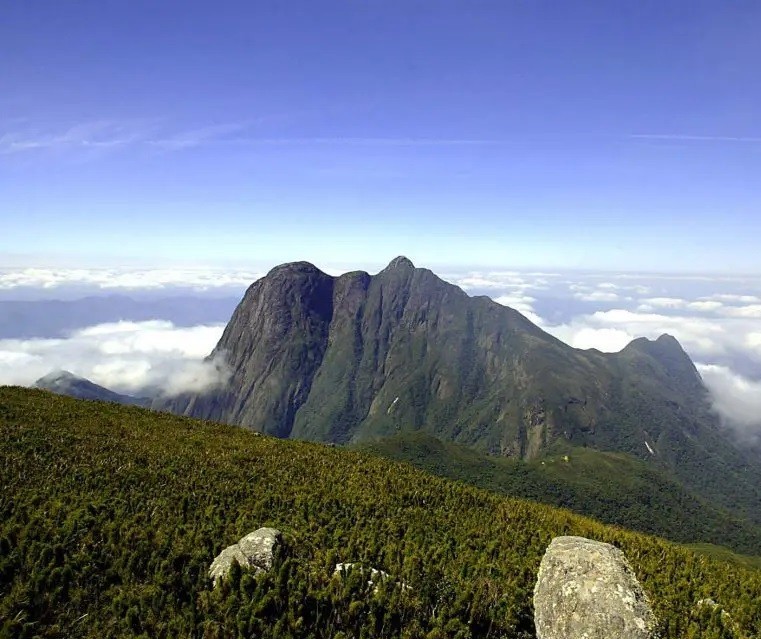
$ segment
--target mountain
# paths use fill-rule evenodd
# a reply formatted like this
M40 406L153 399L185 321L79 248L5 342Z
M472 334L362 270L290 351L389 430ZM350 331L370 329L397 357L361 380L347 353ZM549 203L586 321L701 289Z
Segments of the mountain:
M660 638L716 637L742 639L761 636L761 571L741 567L729 554L725 562L654 537L600 524L565 511L503 496L432 476L406 465L338 447L254 435L248 431L127 406L82 401L29 389L2 387L0 395L0 637L194 637L283 639L392 638L535 639L532 597L540 562L551 540L559 535L577 535L613 544L624 552L655 610ZM269 574L234 569L220 587L214 588L207 572L216 555L243 535L264 526L282 530L284 543ZM355 563L387 573L391 578L369 583L362 571L335 575L336 564Z
M151 402L150 398L135 397L117 393L83 378L63 370L53 372L37 380L34 385L37 388L58 394L80 399L95 400L130 405L149 406Z
M370 441L402 433L419 431L490 454L530 460L540 457L556 443L626 453L661 468L700 497L761 525L761 463L756 455L733 444L711 409L708 393L693 363L674 337L664 335L656 340L636 339L619 353L574 349L540 329L518 312L484 297L473 297L400 256L375 276L356 271L333 278L305 261L278 266L248 288L211 356L225 356L233 374L226 385L209 394L183 396L158 402L155 407L186 415L239 425L278 436L339 443Z

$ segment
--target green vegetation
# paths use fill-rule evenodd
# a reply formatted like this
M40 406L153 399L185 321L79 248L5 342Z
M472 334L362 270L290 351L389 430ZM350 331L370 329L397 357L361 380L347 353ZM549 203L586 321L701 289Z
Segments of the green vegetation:
M687 547L701 553L724 561L736 563L743 566L757 569L761 569L761 556L749 556L735 553L722 546L712 544L700 543L694 544L686 544Z
M398 461L406 462L426 471L504 494L567 508L604 522L682 542L708 542L748 554L761 554L761 530L702 500L675 480L648 464L623 453L604 452L586 448L557 444L551 448L547 456L530 462L486 455L460 445L441 441L422 433L397 436L359 445L359 449Z
M277 440L234 428L123 406L75 400L33 390L0 387L0 637L234 637L295 638L402 637L417 638L534 637L531 598L539 562L552 536L577 534L613 543L624 550L650 597L666 639L761 637L761 572L714 559L659 539L603 525L565 511L501 496L366 454L302 442ZM245 533L267 524L283 530L287 544L270 573L258 576L236 569L220 589L212 590L206 571L215 554ZM337 562L362 562L392 575L375 591L358 572L344 578L331 574ZM711 597L731 615L731 620L697 601Z

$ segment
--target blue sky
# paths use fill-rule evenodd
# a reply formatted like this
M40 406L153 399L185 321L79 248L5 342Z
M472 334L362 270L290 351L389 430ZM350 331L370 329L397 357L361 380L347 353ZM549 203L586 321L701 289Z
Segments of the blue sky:
M418 264L656 271L761 272L761 8L758 2L606 2L356 0L312 2L41 1L5 3L0 11L0 256L2 265L225 264L271 263L297 259L364 266L407 254Z

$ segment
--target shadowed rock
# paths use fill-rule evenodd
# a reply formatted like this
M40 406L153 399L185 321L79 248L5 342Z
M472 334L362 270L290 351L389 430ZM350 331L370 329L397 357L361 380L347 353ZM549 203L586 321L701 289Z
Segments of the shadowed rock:
M534 593L535 620L537 639L655 639L655 619L645 595L623 553L611 545L579 537L564 536L553 539L542 560Z
M272 528L261 528L241 538L236 544L227 547L213 560L208 574L216 586L220 580L226 577L235 561L243 568L253 568L256 573L265 572L272 568L275 551L282 541L282 535L279 530Z

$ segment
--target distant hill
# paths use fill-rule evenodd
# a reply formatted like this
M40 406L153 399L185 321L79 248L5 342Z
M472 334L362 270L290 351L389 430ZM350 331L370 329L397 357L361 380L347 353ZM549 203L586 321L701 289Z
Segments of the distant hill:
M532 596L540 560L553 536L572 534L612 543L624 551L654 606L661 638L714 637L745 639L761 636L761 572L727 561L712 558L659 539L600 524L562 510L510 498L432 476L406 465L336 447L257 436L247 431L116 404L81 401L36 390L0 387L0 637L192 637L284 639L392 638L535 639ZM246 571L232 571L228 581L213 590L207 569L219 551L262 525L282 529L286 541L270 573L256 576ZM360 573L345 578L334 574L336 563L359 562L392 576L376 588ZM712 598L718 608L698 603Z
M153 406L177 413L239 425L278 436L339 443L368 441L418 431L498 456L529 460L541 458L557 444L625 453L663 470L703 500L756 524L761 524L761 461L758 454L734 445L710 407L708 393L693 363L675 338L665 334L656 340L636 339L618 354L574 349L540 329L518 312L484 297L473 297L400 256L375 276L357 271L333 278L305 261L281 265L249 287L211 356L225 355L233 372L227 384L215 392L159 401Z
M147 407L152 402L151 398L135 397L117 393L67 371L55 371L35 381L34 387L58 394L80 399L94 400Z

